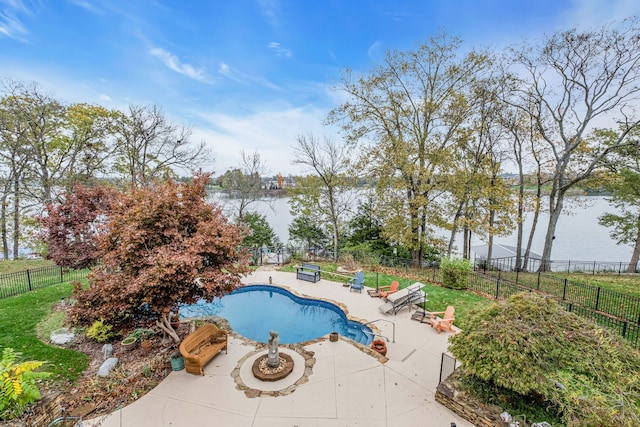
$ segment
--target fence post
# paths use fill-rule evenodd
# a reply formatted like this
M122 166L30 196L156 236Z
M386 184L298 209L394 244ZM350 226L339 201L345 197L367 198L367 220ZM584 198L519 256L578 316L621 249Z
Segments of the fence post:
M595 308L593 309L598 310L600 296L601 290L600 286L599 288L598 286L597 291L596 301Z
M618 274L621 275L622 262L619 262L619 270Z
M628 323L629 322L625 321L623 323L622 333L622 337L625 338L626 336L627 325Z
M538 271L537 280L537 290L541 289L540 288L540 277L541 273L542 272Z
M566 296L567 283L567 279L565 277L564 282L564 286L562 299L565 300Z
M596 272L596 261L594 261L593 274L594 276Z
M27 278L27 279L29 291L32 291L32 286L30 276L30 270L28 269L26 270Z
M63 269L61 265L60 268L60 283L63 283L64 279L63 278Z
M380 291L379 290L379 274L380 273L376 272L376 292Z
M498 277L496 281L496 300L500 299L499 298L499 287L500 277Z

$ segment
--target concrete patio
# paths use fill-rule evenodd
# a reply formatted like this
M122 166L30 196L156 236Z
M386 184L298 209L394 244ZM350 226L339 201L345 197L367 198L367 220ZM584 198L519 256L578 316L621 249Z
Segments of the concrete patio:
M395 322L395 342L387 342L389 360L384 364L345 338L333 343L326 339L305 345L304 349L314 353L315 362L308 376L289 395L249 397L237 385L232 375L240 365L239 375L246 386L260 390L279 390L289 386L303 375L305 360L296 354L296 370L287 378L275 383L262 383L246 373L246 365L257 351L255 345L243 339L229 337L229 354L220 353L206 367L204 376L192 375L183 370L171 373L160 385L134 403L108 416L84 422L84 426L128 427L193 426L215 425L226 426L383 426L389 427L432 426L450 427L452 421L459 427L473 426L433 400L440 372L441 354L447 350L449 333L437 334L429 325L410 320L412 312L405 308L396 315L384 315L377 309L383 302L364 293L351 292L340 283L324 280L314 283L296 280L294 273L260 270L245 278L245 284L268 283L271 276L273 284L285 287L302 295L336 301L346 306L350 315L369 321L384 319ZM393 323L378 320L375 324L387 338L393 337Z

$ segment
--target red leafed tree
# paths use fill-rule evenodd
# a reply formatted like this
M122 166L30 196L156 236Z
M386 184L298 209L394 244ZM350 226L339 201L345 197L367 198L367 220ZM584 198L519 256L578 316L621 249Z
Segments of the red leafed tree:
M72 309L72 318L80 324L89 324L100 317L115 327L131 327L154 323L178 342L179 338L171 326L169 316L181 304L194 303L201 298L210 301L231 291L240 283L241 276L247 272L247 256L240 248L242 239L241 230L226 220L220 208L207 203L205 186L209 179L209 175L199 175L189 184L180 184L170 181L159 185L136 189L122 196L119 202L113 206L107 232L101 239L102 265L89 276L90 288L76 293L77 302Z
M77 269L90 267L95 265L100 255L97 242L98 236L104 232L112 202L118 198L119 192L113 188L100 186L88 188L82 185L76 185L72 193L64 194L61 204L47 204L47 215L38 218L44 228L40 237L47 243L48 249L46 256L60 266Z

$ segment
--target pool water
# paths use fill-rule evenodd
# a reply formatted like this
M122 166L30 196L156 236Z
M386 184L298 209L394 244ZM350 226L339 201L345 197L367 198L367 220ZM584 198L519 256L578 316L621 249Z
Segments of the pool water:
M180 308L179 313L181 317L186 318L206 316L217 316L227 319L235 332L254 341L266 343L269 338L269 330L278 331L280 344L300 343L322 337L333 331L362 344L368 345L374 338L370 328L358 322L349 320L341 309L336 305L323 301L299 297L281 288L267 285L254 285L240 288L228 295L209 303L204 301Z

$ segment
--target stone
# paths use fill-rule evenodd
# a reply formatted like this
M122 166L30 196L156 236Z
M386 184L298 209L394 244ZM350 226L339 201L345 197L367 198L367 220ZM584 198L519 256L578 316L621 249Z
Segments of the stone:
M53 331L50 336L50 340L53 344L60 345L64 345L72 343L76 335L67 328L61 328Z
M553 427L548 422L544 421L541 422L533 423L532 422L531 427Z
M100 377L107 377L113 369L117 366L118 362L118 358L114 357L111 357L106 360L103 363L98 370L97 374L96 375Z
M512 416L506 411L505 411L500 414L500 418L503 422L507 422L508 423L512 421Z
M112 357L113 355L113 348L112 344L104 344L102 347L102 349L103 359L106 360Z

